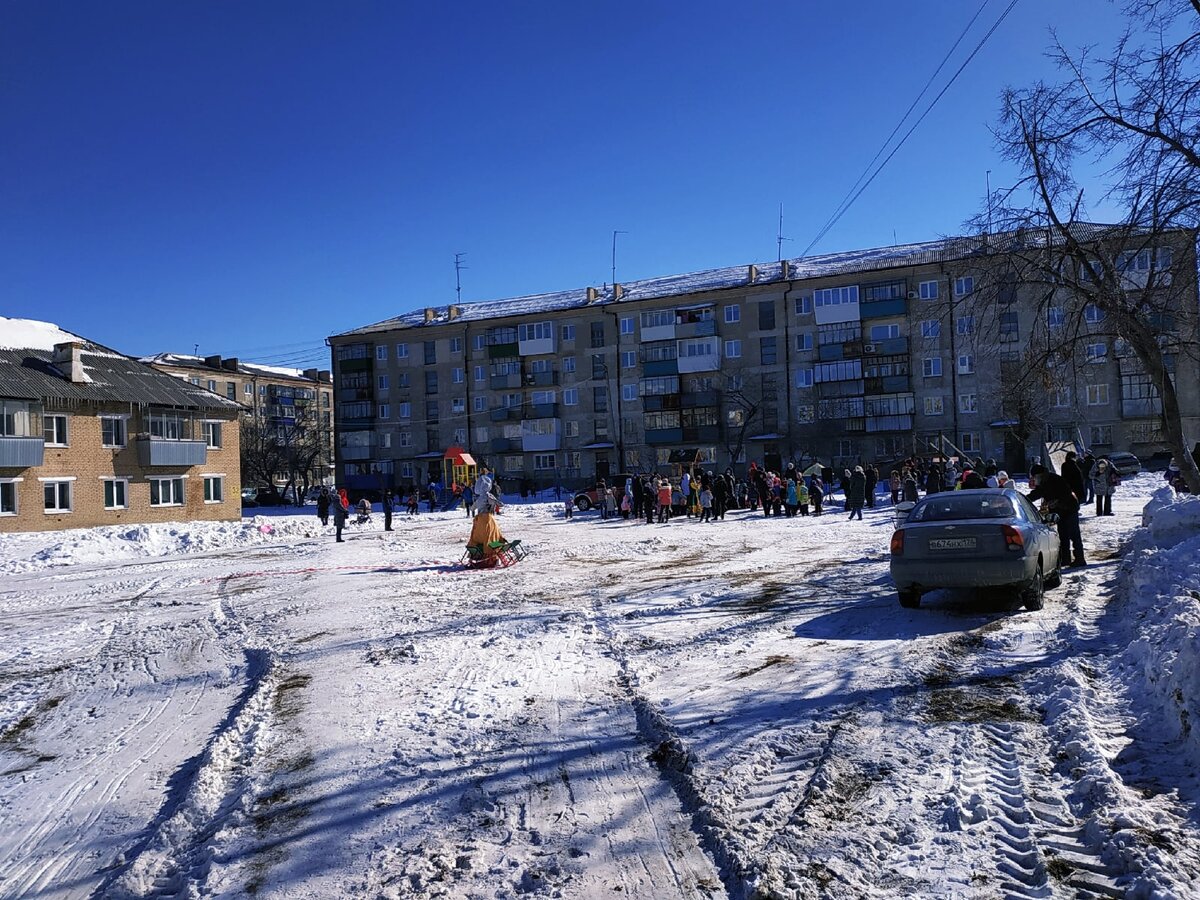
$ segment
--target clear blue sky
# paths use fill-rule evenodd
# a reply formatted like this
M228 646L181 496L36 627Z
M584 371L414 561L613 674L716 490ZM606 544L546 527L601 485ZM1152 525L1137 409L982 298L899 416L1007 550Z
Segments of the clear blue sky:
M810 242L977 8L979 0L822 2L399 2L67 2L19 0L5 4L0 32L0 314L45 319L131 354L193 350L299 365L327 363L324 336L420 307L454 301L454 252L466 252L463 300L489 299L599 284L610 279L611 231L619 228L618 281L775 258L778 205L784 203L785 255L796 256ZM982 202L985 169L1000 186L1013 176L995 157L990 131L1002 87L1053 73L1043 54L1053 26L1068 44L1110 43L1122 25L1118 7L1103 0L1023 0L878 179L813 252L932 239L957 232ZM944 81L1007 4L992 0L937 84Z

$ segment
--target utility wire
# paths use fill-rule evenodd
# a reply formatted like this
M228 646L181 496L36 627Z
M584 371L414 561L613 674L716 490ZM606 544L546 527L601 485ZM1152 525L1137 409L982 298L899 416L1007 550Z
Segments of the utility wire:
M820 241L878 176L915 130L932 110L1011 12L1019 0L1010 0L1008 5L976 45L971 52L896 145L860 187L852 189L814 239L807 245L801 256L805 256ZM989 1L985 1L951 48L929 81L931 83ZM880 154L928 88L928 82L881 149ZM864 180L861 175L855 186Z

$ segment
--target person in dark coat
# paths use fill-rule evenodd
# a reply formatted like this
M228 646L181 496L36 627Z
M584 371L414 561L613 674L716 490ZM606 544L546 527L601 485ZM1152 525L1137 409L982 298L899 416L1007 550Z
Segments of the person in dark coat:
M643 487L643 482L641 478L634 477L632 483L632 497L631 502L632 506L631 513L633 519L640 519L643 511L643 498L644 494Z
M1074 490L1065 477L1046 471L1036 473L1037 485L1026 497L1033 503L1044 498L1048 502L1049 510L1058 515L1058 528L1060 539L1060 566L1065 567L1081 567L1086 565L1079 523L1079 502Z
M809 486L809 497L813 504L813 516L820 516L822 512L822 506L824 495L824 485L820 476L814 475Z
M1094 487L1092 483L1091 476L1094 467L1097 461L1092 453L1088 451L1080 464L1080 468L1083 479L1085 490L1085 494L1081 502L1085 504L1091 502L1094 498Z
M713 479L712 491L713 493L713 520L723 520L728 503L728 483L724 476L720 476Z
M943 488L942 476L936 465L931 465L927 471L924 485L926 496L940 492Z
M867 508L874 508L875 493L875 489L879 479L879 473L877 468L872 464L867 466L864 471L865 479L865 500Z
M964 475L962 485L962 489L980 489L988 486L982 476L975 470L968 470Z
M849 479L846 489L847 506L850 512L849 520L853 520L857 514L857 519L862 520L862 509L865 501L866 491L866 479L862 466L856 466Z
M392 518L395 505L395 501L391 490L385 490L382 501L382 507L384 515L384 531L392 531Z
M904 501L915 503L919 501L919 493L916 475L911 470L907 470L902 482L903 497Z
M342 532L348 517L348 509L340 503L333 503L333 513L336 532L336 542L343 542Z
M1086 495L1083 475L1075 451L1068 451L1061 467L1061 476L1066 480L1077 500L1081 503Z
M322 487L318 496L317 503L317 514L323 526L327 526L329 517L331 500L328 488Z

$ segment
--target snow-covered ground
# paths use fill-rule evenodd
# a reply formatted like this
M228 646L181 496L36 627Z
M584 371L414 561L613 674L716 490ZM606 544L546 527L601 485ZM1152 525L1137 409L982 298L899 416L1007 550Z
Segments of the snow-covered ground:
M523 539L532 555L512 569L468 573L457 566L469 524L461 512L398 516L394 533L382 532L380 515L337 545L310 513L210 524L0 537L0 897L818 897L1197 897L1200 880L1200 501L1150 496L1161 482L1146 474L1120 487L1111 518L1083 519L1090 567L1069 573L1041 612L1025 612L1004 597L928 594L917 611L899 608L886 571L892 511L882 506L852 524L839 515L779 520L734 511L720 524L563 521L558 504L510 505L501 521L506 537Z

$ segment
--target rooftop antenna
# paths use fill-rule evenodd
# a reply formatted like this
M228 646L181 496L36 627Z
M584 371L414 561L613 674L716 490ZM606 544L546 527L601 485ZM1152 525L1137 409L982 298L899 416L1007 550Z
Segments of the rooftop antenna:
M628 234L628 231L622 231L614 230L612 234L612 282L615 287L616 283L616 252L617 234Z
M779 209L779 220L777 236L777 261L782 261L782 243L793 239L783 236L783 204L781 201Z
M455 257L456 281L456 288L457 302L461 304L461 270L468 268L462 263L465 256L465 252L456 252Z
M194 351L193 355L198 356L198 343L194 343Z
M990 185L990 170L986 170L985 175L987 206L987 233L990 235L992 228L992 201Z

